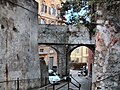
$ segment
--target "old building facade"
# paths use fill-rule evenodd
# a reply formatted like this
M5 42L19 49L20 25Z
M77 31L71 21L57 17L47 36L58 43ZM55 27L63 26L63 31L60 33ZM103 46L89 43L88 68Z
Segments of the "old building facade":
M56 67L57 70L57 54L56 50L51 47L47 45L40 45L38 46L39 58L41 60L45 60L46 65L48 66L48 70L51 69L53 69L53 67Z
M39 16L38 17L38 23L41 24L52 24L61 25L62 24L60 16L60 12L59 8L61 7L61 0L35 0L37 1L39 5L38 12Z
M84 46L80 47L79 47L72 51L70 58L71 56L71 61L73 62L86 63L88 62L88 48Z

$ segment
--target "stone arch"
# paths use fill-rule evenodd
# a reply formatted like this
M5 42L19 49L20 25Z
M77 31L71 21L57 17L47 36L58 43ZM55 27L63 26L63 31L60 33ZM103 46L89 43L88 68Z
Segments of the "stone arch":
M68 31L68 27L59 25L55 26L57 25L40 25L40 28L38 32L38 44L43 44L48 45L52 47L57 51L58 55L58 73L62 76L66 74L69 74L69 68L70 52L73 51L71 50L75 48L84 45L82 46L87 46L89 48L93 51L94 51L94 47L95 41L93 37L91 41L89 38L89 34L84 27L79 31L74 28L73 28Z
M69 47L68 56L69 60L68 58L68 63L69 63L71 59L70 56L71 52L75 49L79 47L84 46L88 48L89 50L88 51L89 55L87 63L88 65L88 75L91 76L92 74L92 66L94 59L94 57L95 45L86 45L80 44L82 45L74 45ZM69 67L70 69L70 64Z
M56 71L57 71L58 65L58 55L59 51L57 50L55 46L46 44L39 44L38 47L40 49L44 49L43 54L44 54L43 57L41 52L38 53L42 55L38 55L41 57L39 58L44 57L46 65L47 65L48 69L54 69ZM40 51L40 50L39 49L39 51ZM55 68L55 67L56 67L57 68Z
M74 45L70 46L68 54L69 53L70 53L76 48L82 46L86 46L88 48L94 53L95 49L95 45L93 43L93 45L81 44L77 44L79 45Z

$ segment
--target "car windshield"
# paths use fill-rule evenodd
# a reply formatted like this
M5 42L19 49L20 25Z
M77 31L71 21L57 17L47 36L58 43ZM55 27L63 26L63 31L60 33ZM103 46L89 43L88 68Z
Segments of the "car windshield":
M56 74L54 73L49 73L49 76L56 76Z

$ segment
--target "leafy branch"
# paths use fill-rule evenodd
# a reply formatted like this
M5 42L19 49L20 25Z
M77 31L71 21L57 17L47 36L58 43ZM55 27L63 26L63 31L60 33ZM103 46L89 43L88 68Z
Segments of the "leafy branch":
M96 23L95 18L96 11L95 7L96 8L94 0L89 1L85 0L67 0L64 4L62 1L61 5L62 3L62 9L61 7L60 14L62 15L60 15L63 20L67 20L65 19L65 15L69 15L69 21L66 22L67 25L71 25L70 24L75 26L79 29L81 25L81 24L88 28L89 29L90 37L91 40L92 35L96 34L92 32L95 32L94 29L96 26L95 21Z

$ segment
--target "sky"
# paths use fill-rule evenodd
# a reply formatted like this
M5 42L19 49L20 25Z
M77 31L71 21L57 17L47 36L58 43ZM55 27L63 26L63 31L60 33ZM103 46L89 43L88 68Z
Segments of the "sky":
M87 4L86 6L81 9L80 12L73 12L73 8L70 10L68 10L66 16L65 14L66 22L68 22L69 24L71 17L72 19L72 14L77 17L79 16L77 15L84 16L86 15L84 14L86 14L90 11L87 10L88 6ZM85 17L86 21L89 21L90 23L90 18L86 16L87 17ZM82 21L81 22L82 24Z

